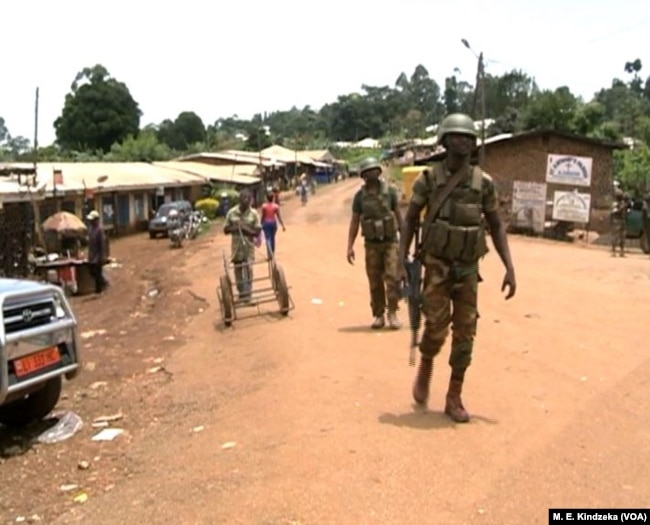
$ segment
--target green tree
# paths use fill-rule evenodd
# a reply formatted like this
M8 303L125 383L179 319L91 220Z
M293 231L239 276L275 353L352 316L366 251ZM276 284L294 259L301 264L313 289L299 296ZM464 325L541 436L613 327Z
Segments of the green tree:
M645 145L640 145L628 150L616 151L614 154L614 171L616 179L618 179L626 189L634 191L638 194L642 194L650 190L650 148Z
M3 117L0 117L0 146L2 146L5 142L9 136L9 131L6 125L6 123Z
M144 129L137 136L129 135L122 143L113 145L109 153L105 155L103 160L109 161L130 162L149 162L169 160L173 157L173 153L167 145L159 142L156 133L155 129Z
M273 143L267 131L263 126L251 124L248 131L245 145L245 149L249 151L258 151L270 147Z
M455 75L445 78L445 88L443 94L443 103L446 114L460 112L472 114L472 105L474 94L474 90L468 82L458 80Z
M576 128L574 124L576 115L580 102L571 92L568 87L564 86L553 90L544 90L533 96L530 103L526 108L523 117L524 125L524 129L552 129L557 131L574 132Z
M201 118L194 112L185 111L180 113L174 121L167 119L160 124L157 134L159 141L165 144L170 148L177 151L186 151L192 145L198 143L205 143L207 134L205 126Z
M57 142L63 149L80 151L97 150L108 152L113 144L122 142L128 135L137 136L141 114L138 103L134 100L125 84L111 77L106 69L99 64L91 68L85 68L77 74L71 86L71 92L66 96L62 113L54 122Z

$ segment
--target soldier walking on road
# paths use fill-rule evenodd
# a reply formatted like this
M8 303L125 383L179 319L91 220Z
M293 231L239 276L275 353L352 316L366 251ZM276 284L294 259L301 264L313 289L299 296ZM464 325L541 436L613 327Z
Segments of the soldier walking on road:
M423 225L421 248L415 256L420 257L425 268L422 295L422 312L425 318L425 327L420 346L421 359L412 393L417 404L426 404L433 367L433 360L440 351L452 326L452 338L450 359L451 375L444 412L455 422L468 422L470 417L460 398L466 370L471 362L478 317L477 306L477 289L480 281L478 261L488 252L484 219L488 225L493 243L506 269L501 291L508 289L506 299L515 296L516 282L504 225L499 216L497 193L492 179L478 167L470 166L470 157L476 146L477 135L471 117L461 114L453 114L446 117L439 126L438 135L439 143L447 149L447 159L436 163L417 177L414 182L400 246L400 260L405 261L416 231L422 209L426 206L427 210Z
M615 199L610 212L610 220L612 243L612 249L611 253L613 257L616 256L616 248L620 248L620 256L625 257L626 219L627 221L627 206L625 200L623 191L619 188L616 188L614 195Z
M388 312L387 318L390 329L399 329L401 325L397 317L398 304L400 297L399 284L398 235L401 224L401 217L398 207L397 193L381 179L382 169L381 165L374 157L362 161L359 170L360 176L365 180L364 185L356 193L353 200L352 215L349 230L347 257L348 263L353 264L355 259L354 244L360 227L364 239L366 272L369 280L372 314L374 318L371 328L380 329L386 325L385 312L387 306Z

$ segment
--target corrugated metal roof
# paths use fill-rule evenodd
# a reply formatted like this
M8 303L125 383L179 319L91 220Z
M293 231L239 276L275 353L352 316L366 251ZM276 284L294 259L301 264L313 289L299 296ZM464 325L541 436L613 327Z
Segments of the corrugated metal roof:
M261 179L253 175L259 170L257 166L244 164L240 165L218 166L198 162L182 161L170 161L166 162L157 162L153 164L170 170L177 170L189 172L201 177L202 179L244 185L250 185L259 183Z
M308 150L298 151L299 155L302 155L310 158L316 161L321 161L325 162L327 161L334 160L334 157L329 150L325 149L319 150Z
M171 186L192 185L205 184L205 179L196 175L185 172L165 169L148 163L124 163L90 162L88 163L42 163L38 165L38 176L40 181L46 181L46 192L52 191L54 184L54 170L60 170L62 174L63 184L57 184L57 191L81 191L85 188L97 190L142 189Z
M203 158L210 159L208 158L223 160L236 163L260 165L260 158L258 153L251 152L227 151L222 152L206 152L188 155L177 159L179 161L193 161L197 159ZM262 155L261 164L265 167L274 167L283 165L283 163L271 158Z
M42 191L38 191L38 188L30 188L24 185L19 185L17 180L15 178L7 176L0 178L0 203L3 202L9 203L14 202L28 202L32 200L39 201L43 199L44 195Z
M513 133L502 133L504 134L500 134L489 137L485 139L485 145L488 145L494 143L503 141L508 140L513 137ZM482 144L480 138L477 142L478 145Z
M285 163L295 163L296 161L301 162L297 152L284 147L279 145L274 145L261 150L262 155L273 158Z
M292 150L279 145L274 145L261 151L263 156L274 158L284 163L295 163L296 161L302 164L318 166L324 167L329 165L327 164L316 160L307 154L308 152L303 151L301 152Z

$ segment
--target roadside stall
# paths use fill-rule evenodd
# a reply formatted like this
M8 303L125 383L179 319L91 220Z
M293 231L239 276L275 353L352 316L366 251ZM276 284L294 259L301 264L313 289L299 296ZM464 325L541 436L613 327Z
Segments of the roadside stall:
M89 270L88 262L81 250L82 243L87 239L88 229L82 220L75 215L68 212L63 211L54 214L44 221L42 228L47 255L36 260L35 271L43 279L61 286L67 293L75 295L85 295L94 292L94 281ZM110 262L107 256L106 265Z

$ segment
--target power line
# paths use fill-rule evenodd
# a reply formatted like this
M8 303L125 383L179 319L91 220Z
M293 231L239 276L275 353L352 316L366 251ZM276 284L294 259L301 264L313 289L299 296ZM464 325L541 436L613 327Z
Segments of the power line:
M584 43L586 44L590 44L605 40L614 36L625 33L634 29L636 29L650 23L650 18L647 18L631 26L619 29L594 38Z

